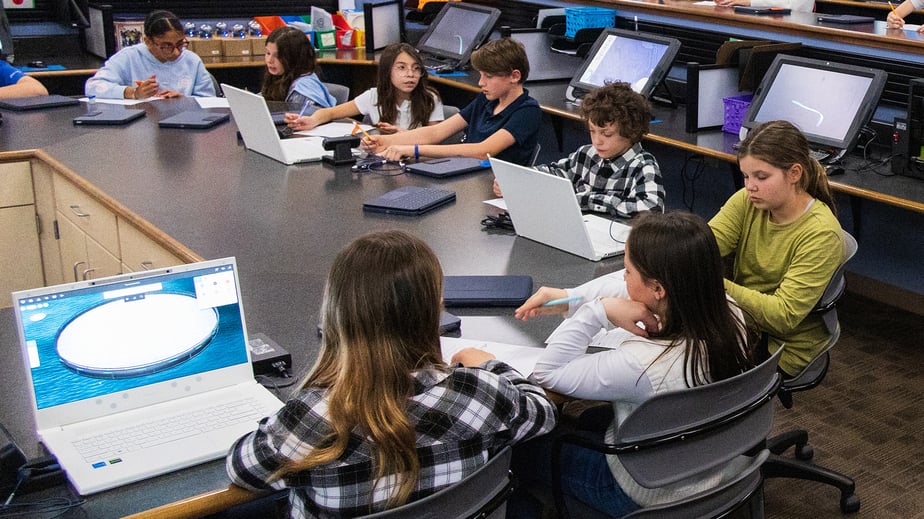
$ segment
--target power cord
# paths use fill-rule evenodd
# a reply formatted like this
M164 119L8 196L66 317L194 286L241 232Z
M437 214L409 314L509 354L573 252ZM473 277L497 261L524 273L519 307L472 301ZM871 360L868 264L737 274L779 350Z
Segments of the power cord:
M515 231L511 218L507 212L503 212L496 216L487 215L481 222L481 225L487 230L494 230Z

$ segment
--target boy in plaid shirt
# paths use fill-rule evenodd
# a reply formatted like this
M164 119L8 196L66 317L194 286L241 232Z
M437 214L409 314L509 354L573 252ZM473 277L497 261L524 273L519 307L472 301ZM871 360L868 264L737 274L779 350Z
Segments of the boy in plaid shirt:
M663 211L665 194L659 167L654 156L643 150L640 141L648 133L651 116L649 102L624 82L615 82L590 91L582 100L581 113L587 123L592 143L582 146L569 156L557 162L538 166L537 170L571 179L581 210L605 213L615 217L630 218L643 211ZM494 190L497 196L503 196L495 182Z

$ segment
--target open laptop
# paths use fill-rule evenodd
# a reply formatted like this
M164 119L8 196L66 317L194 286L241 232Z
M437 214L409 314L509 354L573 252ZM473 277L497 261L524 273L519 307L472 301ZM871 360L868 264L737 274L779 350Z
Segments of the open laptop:
M508 212L518 235L594 261L623 254L630 226L595 215L583 215L578 204L571 181L566 179L491 157L490 161L497 181L503 193Z
M447 72L460 69L468 63L471 53L488 37L501 13L499 9L475 4L459 2L445 2L441 10L416 45L427 69L436 72Z
M76 105L80 103L79 99L55 94L50 95L32 96L8 99L0 99L0 108L18 111Z
M44 445L55 455L79 494L86 495L225 456L234 440L255 429L259 420L281 408L282 402L254 380L234 257L12 293L20 341L38 433Z
M367 211L409 216L418 216L457 199L455 192L441 189L413 186L404 186L364 202L363 210Z
M189 110L161 119L157 125L162 128L201 129L208 129L229 120L231 113L223 112L215 112L204 110Z
M251 150L288 165L294 164L320 161L327 152L323 149L322 138L314 137L281 139L266 103L262 96L222 83L221 88L228 101L230 108L246 147Z

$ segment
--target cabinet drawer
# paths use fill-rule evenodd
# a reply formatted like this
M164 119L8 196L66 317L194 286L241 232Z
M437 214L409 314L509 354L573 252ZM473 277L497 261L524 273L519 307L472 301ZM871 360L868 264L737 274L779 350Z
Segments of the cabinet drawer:
M118 219L118 225L122 263L132 271L139 271L181 264L184 262L133 226L122 219Z
M116 257L120 257L116 216L101 204L60 176L56 176L54 179L55 199L57 210L80 228Z
M34 201L30 162L15 162L13 163L0 163L0 207L8 207L33 204Z

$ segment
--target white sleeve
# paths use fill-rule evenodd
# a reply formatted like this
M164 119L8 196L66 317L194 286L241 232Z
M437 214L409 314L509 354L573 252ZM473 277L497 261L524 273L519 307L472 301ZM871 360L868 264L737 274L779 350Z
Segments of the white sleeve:
M631 353L630 348L621 347L590 355L585 353L593 335L603 327L609 324L601 301L595 300L584 305L550 336L549 343L536 365L530 378L543 387L575 398L591 400L641 402L652 393L651 383L645 373L647 366Z
M440 97L438 96L434 96L435 105L429 119L430 123L442 121L445 119L444 107Z
M373 125L379 123L379 112L378 107L376 104L377 96L377 92L375 88L371 88L353 99L353 100L361 114L365 116L368 116Z
M624 276L625 268L620 270L601 276L576 287L566 290L568 297L580 297L580 300L570 302L567 316L571 317L579 307L585 303L601 297L621 297L628 298L628 294L625 283Z

